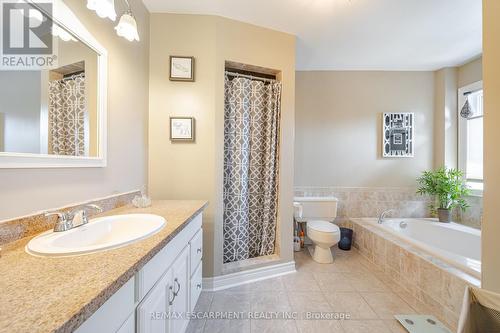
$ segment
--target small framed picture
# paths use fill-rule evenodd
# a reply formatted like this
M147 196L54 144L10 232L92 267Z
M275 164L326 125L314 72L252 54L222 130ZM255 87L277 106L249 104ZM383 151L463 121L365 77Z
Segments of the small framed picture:
M195 119L192 117L170 117L170 140L173 142L195 142Z
M170 56L170 75L169 79L172 81L182 81L193 82L195 81L194 74L194 65L195 61L194 57L180 56Z

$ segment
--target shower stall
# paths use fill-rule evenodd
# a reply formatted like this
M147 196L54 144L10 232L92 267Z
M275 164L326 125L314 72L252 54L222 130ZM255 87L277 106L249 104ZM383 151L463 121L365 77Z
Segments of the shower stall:
M275 254L278 205L279 150L281 105L281 83L274 76L230 70L225 71L224 127L224 169L223 192L223 262L228 263Z

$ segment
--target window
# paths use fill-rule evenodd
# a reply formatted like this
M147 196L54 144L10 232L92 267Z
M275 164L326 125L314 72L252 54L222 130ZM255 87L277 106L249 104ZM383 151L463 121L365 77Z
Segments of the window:
M459 102L459 145L458 149L459 161L459 168L464 172L467 182L474 194L481 194L483 189L483 96L482 81L470 85L459 89L459 94L458 98ZM466 102L468 102L470 111L468 115L461 112Z

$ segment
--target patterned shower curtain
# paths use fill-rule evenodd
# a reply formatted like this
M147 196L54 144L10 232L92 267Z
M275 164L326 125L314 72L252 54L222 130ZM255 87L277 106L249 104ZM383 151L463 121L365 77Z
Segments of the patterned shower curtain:
M279 165L278 157L279 147L281 83L276 81L270 83L237 77L230 80L226 74L225 85L224 155L224 191L223 232L224 236L223 253L223 263L238 261L261 256L274 254L275 249L278 197L278 177Z
M49 82L49 150L51 154L62 155L85 156L85 120L86 112L85 89L85 74L83 73L74 76L69 79L56 80Z

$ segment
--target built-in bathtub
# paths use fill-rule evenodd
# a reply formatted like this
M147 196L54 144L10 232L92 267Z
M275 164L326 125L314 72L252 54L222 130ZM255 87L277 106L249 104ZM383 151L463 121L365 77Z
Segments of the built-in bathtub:
M384 220L383 224L378 224L378 218L352 218L347 225L354 229L354 246L359 250L360 254L370 261L374 267L379 269L385 282L392 286L394 291L404 298L414 303L413 307L424 307L421 311L435 315L452 329L456 328L460 312L465 288L467 285L480 286L480 273L481 269L480 254L480 231L472 228L454 223L441 223L434 219L401 218Z
M370 219L364 219L365 222L384 229L390 232L420 249L477 278L480 279L481 275L481 231L476 229L455 223L442 223L438 222L434 219L416 219L412 218L406 219L385 219L382 224L378 224L378 219Z

